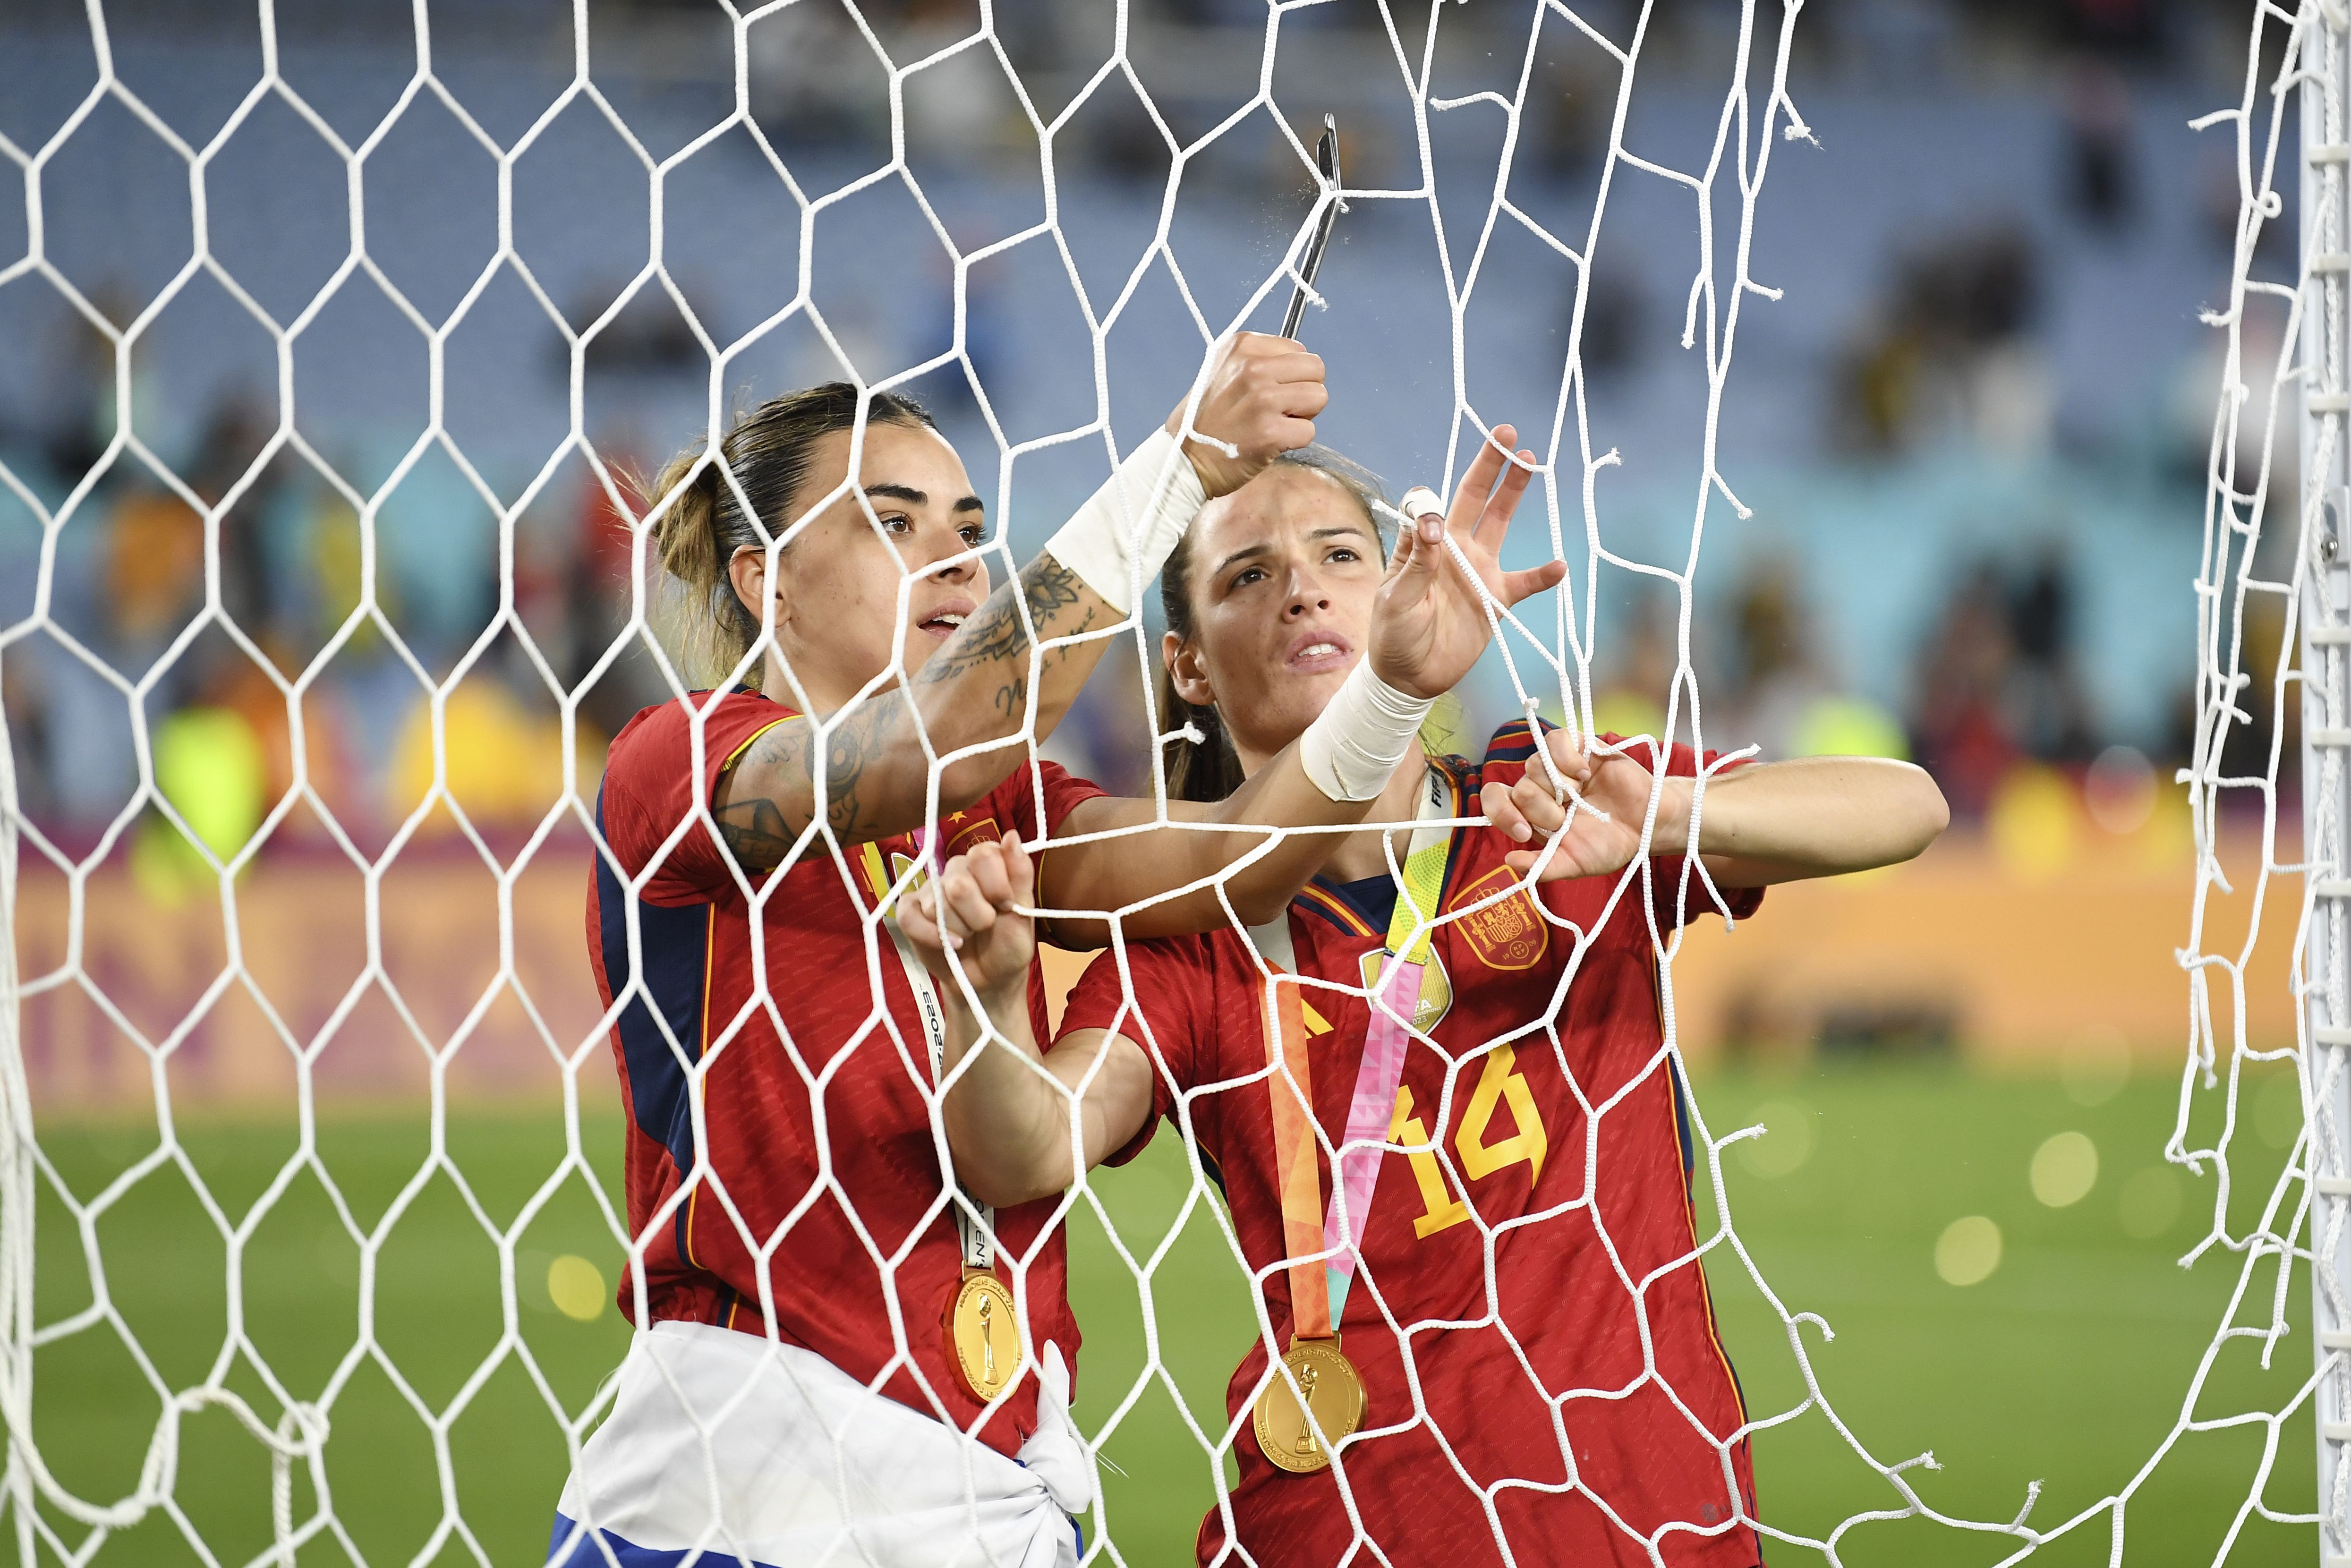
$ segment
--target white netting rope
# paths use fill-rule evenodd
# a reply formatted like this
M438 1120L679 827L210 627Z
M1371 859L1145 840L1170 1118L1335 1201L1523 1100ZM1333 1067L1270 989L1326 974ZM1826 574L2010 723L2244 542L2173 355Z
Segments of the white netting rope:
M1204 345L1228 325L1210 319L1189 286L1168 237L1186 165L1272 100L1271 84L1285 10L1269 16L1258 95L1198 140L1186 144L1160 114L1132 57L1124 26L1102 67L1061 112L1049 120L1040 113L987 12L977 32L925 57L893 61L880 36L852 9L857 34L890 73L892 161L863 179L817 198L801 188L751 116L747 27L769 10L734 13L735 113L667 159L653 157L590 76L585 0L574 9L575 78L526 134L502 144L484 129L435 74L431 27L420 2L414 26L416 75L371 134L347 141L279 73L275 11L260 0L263 74L217 134L191 146L116 73L102 5L89 7L99 78L80 108L36 149L0 139L0 153L22 172L27 192L28 252L0 280L40 279L109 340L113 353L118 407L125 412L103 458L60 507L0 467L0 481L38 517L46 533L33 616L0 632L0 657L37 632L110 684L128 706L139 757L141 789L88 856L77 861L22 816L9 751L0 744L0 917L14 920L21 844L44 860L72 886L79 906L90 874L116 851L138 816L148 810L172 821L202 853L201 840L157 783L144 700L172 663L207 629L217 629L277 680L294 737L297 791L277 803L244 851L225 864L214 858L230 962L181 1028L158 1040L139 1030L82 968L78 948L47 974L18 977L13 927L0 946L0 1413L10 1433L6 1478L19 1547L26 1563L42 1550L78 1562L107 1535L168 1508L183 1532L195 1529L172 1504L181 1416L224 1404L273 1457L273 1545L267 1556L290 1563L295 1548L320 1531L360 1559L333 1513L321 1458L339 1392L362 1363L380 1364L397 1382L392 1358L364 1331L313 1400L279 1385L237 1317L239 1292L230 1291L230 1347L253 1367L267 1385L280 1409L273 1420L226 1387L223 1380L238 1355L225 1353L210 1379L182 1389L166 1386L147 1368L162 1409L137 1488L111 1502L79 1498L59 1486L34 1441L32 1364L39 1346L100 1327L136 1342L112 1301L104 1272L93 1271L88 1308L47 1324L34 1319L33 1216L37 1184L70 1217L94 1259L98 1219L140 1179L176 1163L200 1194L231 1253L298 1174L314 1174L333 1193L334 1176L318 1156L309 1072L319 1044L373 988L381 989L434 1058L434 1152L371 1232L343 1219L371 1272L372 1259L423 1186L438 1175L466 1189L441 1134L449 1106L444 1071L491 998L447 1039L435 1039L402 1002L381 964L378 904L386 871L426 817L444 810L454 817L502 891L503 953L495 985L525 993L513 962L511 890L533 854L568 820L592 826L585 802L594 781L568 775L565 794L520 857L505 862L469 820L447 786L448 697L500 636L510 633L527 652L561 711L567 743L577 722L580 689L566 689L534 643L514 603L514 525L543 494L566 459L583 456L616 504L622 497L583 428L585 356L590 343L643 290L659 289L678 306L712 367L708 409L713 448L723 430L727 369L787 319L805 321L845 366L852 361L841 337L813 302L804 254L799 295L750 334L722 343L695 317L668 268L663 200L665 180L726 134L747 132L806 219L886 181L908 190L954 267L957 338L946 353L874 385L893 386L944 367L961 369L1005 462L998 515L1011 512L1010 459L1068 442L1099 441L1113 458L1120 445L1110 425L1108 340L1146 276L1162 264L1174 281ZM2183 1080L2181 1122L2169 1153L2197 1169L2210 1165L2220 1176L2211 1231L2197 1249L2238 1249L2245 1259L2228 1316L2194 1376L2176 1426L2129 1487L2044 1532L2028 1524L2037 1487L2022 1499L2019 1513L2005 1521L1955 1519L1930 1508L1906 1477L1918 1466L1933 1467L1931 1455L1886 1463L1851 1432L1822 1396L1801 1329L1808 1323L1828 1337L1817 1313L1792 1310L1772 1290L1729 1221L1729 1198L1723 1149L1761 1129L1733 1131L1717 1139L1696 1119L1720 1227L1697 1249L1699 1257L1733 1255L1783 1324L1808 1396L1788 1410L1753 1419L1747 1431L1714 1440L1729 1475L1731 1443L1819 1410L1865 1465L1885 1479L1894 1494L1887 1507L1849 1518L1824 1539L1809 1539L1745 1520L1765 1535L1838 1558L1838 1543L1858 1523L1911 1514L1975 1531L2008 1533L2019 1555L2111 1512L2115 1552L2121 1558L2126 1505L2158 1461L2186 1433L2257 1422L2269 1429L2259 1470L2238 1516L2285 1519L2264 1505L2280 1425L2303 1399L2277 1411L2199 1415L2197 1394L2214 1358L2231 1337L2258 1336L2272 1349L2286 1332L2286 1277L2307 1201L2304 1171L2317 1173L2319 1291L2335 1324L2351 1322L2335 1267L2351 1187L2346 1184L2340 1104L2351 993L2346 990L2346 909L2327 880L2341 875L2342 737L2351 724L2343 694L2347 622L2338 605L2311 635L2318 653L2310 720L2321 769L2310 788L2318 805L2304 868L2275 859L2276 748L2261 780L2222 779L2219 768L2226 725L2251 721L2240 705L2244 601L2249 593L2284 593L2290 605L2332 556L2321 557L2330 508L2342 528L2339 497L2321 497L2319 476L2331 472L2344 422L2339 402L2318 423L2292 582L2264 581L2252 575L2260 538L2268 446L2256 481L2240 481L2236 456L2239 423L2252 400L2240 380L2238 341L2247 298L2267 291L2297 302L2304 328L2323 323L2324 339L2283 361L2268 394L2269 434L2295 377L2339 401L2344 386L2341 263L2314 264L2300 287L2252 281L2253 246L2261 225L2283 211L2272 183L2287 106L2305 80L2323 104L2325 143L2340 146L2344 17L2327 0L2308 0L2297 15L2265 3L2256 8L2243 96L2239 107L2213 119L2234 126L2243 213L2229 311L2213 318L2231 340L2229 381L2216 428L2205 573L2199 584L2201 718L2190 781L2198 805L2199 912L2184 957L2197 988L2193 1038L2198 1060ZM1761 67L1770 81L1760 103L1748 78L1759 68L1754 0L1743 0L1729 80L1709 155L1697 173L1645 159L1624 145L1634 77L1648 34L1651 6L1641 5L1627 35L1619 39L1560 3L1529 5L1525 51L1514 89L1431 99L1433 68L1446 8L1432 6L1425 36L1409 40L1382 8L1400 90L1411 101L1419 182L1406 189L1348 189L1350 203L1390 201L1426 204L1452 313L1452 392L1459 418L1447 466L1458 470L1462 421L1479 434L1489 427L1469 401L1468 350L1461 332L1489 245L1504 225L1515 225L1585 273L1619 172L1648 176L1687 189L1698 221L1699 260L1687 298L1683 344L1704 354L1708 392L1687 551L1678 569L1636 561L1602 544L1597 479L1617 454L1593 452L1580 355L1588 287L1581 284L1540 470L1552 554L1570 559L1567 518L1581 516L1583 547L1580 618L1563 589L1547 637L1497 605L1493 612L1515 699L1531 713L1541 698L1529 689L1518 661L1532 657L1548 673L1541 697L1557 697L1573 728L1586 729L1597 610L1595 578L1604 563L1671 586L1678 599L1678 641L1667 729L1699 735L1698 695L1690 658L1695 583L1707 508L1717 492L1744 517L1739 500L1715 463L1715 434L1745 297L1778 297L1748 273L1755 207L1775 140L1807 135L1784 87L1798 9L1788 3ZM2304 973L2313 1004L2322 1009L2303 1059L2310 1073L2313 1129L2250 1232L2232 1234L2226 1209L2227 1133L2215 1148L2189 1149L2186 1118L2198 1068L2210 1086L2219 1051L2230 1051L2229 1091L2242 1062L2259 1055L2244 1039L2243 963L2252 949L2208 955L2201 950L2201 914L2206 893L2227 889L2214 830L2215 805L2222 789L2259 789L2269 805L2260 876L2308 870L2315 902L2308 905L2313 960L2325 956L2324 974ZM110 468L135 458L205 519L205 610L137 682L112 668L52 619L56 545ZM128 327L119 329L53 265L44 250L43 174L75 132L103 102L119 103L188 164L193 243L185 267ZM1499 112L1504 118L1499 172L1506 174L1524 120L1545 28L1564 25L1598 47L1619 70L1608 142L1589 230L1579 249L1514 204L1506 177L1479 197L1484 209L1478 242L1465 266L1449 250L1429 118L1437 113ZM217 501L207 501L170 470L141 436L132 397L131 355L142 334L195 277L209 277L268 332L278 360L279 423L242 479ZM367 584L358 608L300 674L287 678L226 612L222 590L221 530L227 511L279 455L291 452L335 488L360 516ZM306 310L281 320L254 299L210 251L205 171L258 106L274 99L293 110L342 162L349 176L350 253ZM578 101L591 105L646 171L650 204L650 258L597 321L575 331L542 288L513 243L513 167L554 120ZM437 323L412 304L368 253L366 160L413 100L429 95L497 162L500 244L461 305ZM276 1013L246 974L237 949L238 875L297 806L307 806L368 883L371 964L317 1038L303 1039ZM230 989L244 988L276 1030L302 1082L303 1148L252 1208L242 1216L225 1213L178 1144L169 1106L164 1062L209 1002ZM432 419L385 483L362 494L310 444L294 420L293 346L342 279L364 271L431 348ZM369 857L337 825L307 774L303 699L338 652L364 631L383 641L433 695L434 786L381 857ZM442 423L441 371L450 334L501 270L530 288L567 344L573 423L522 498L502 504ZM162 1142L95 1198L78 1198L42 1156L24 1072L19 1003L42 992L76 989L149 1056ZM992 55L1044 152L1045 219L995 244L965 252L910 173L903 99L909 78L970 50ZM430 453L450 461L501 519L501 595L497 615L444 679L434 680L385 611L374 587L376 528L381 500ZM965 303L971 267L1021 246L1040 243L1057 253L1086 316L1095 415L1090 423L1017 444L1007 437L964 341ZM1060 232L1053 141L1100 89L1123 79L1175 158L1155 233L1107 308L1095 308ZM566 1156L511 1226L497 1224L468 1192L475 1218L498 1248L507 1328L465 1393L438 1412L400 1384L419 1418L434 1434L438 1521L420 1561L454 1541L480 1554L457 1506L447 1439L450 1424L501 1358L530 1356L516 1328L516 1244L537 1213L566 1180L588 1171L576 1113L579 1075L610 1071L601 1030L585 1040L560 1040L538 1023L545 1049L561 1064L572 1106ZM1090 1436L1107 1443L1155 1379L1174 1386L1150 1318L1154 1273L1167 1260L1176 1232L1146 1259L1127 1250L1092 1181L1081 1182L1067 1202L1090 1204L1134 1275L1145 1310L1147 1364L1102 1428ZM1666 1043L1640 1078L1604 1101L1578 1108L1594 1121L1638 1085L1678 1066L1670 965L1679 938L1662 934ZM2343 163L2322 164L2311 233L2330 235L2329 256L2351 250L2343 225ZM1724 279L1717 255L1717 183L1728 171L1738 187L1736 242ZM1219 1413L1204 1422L1180 1395L1176 1398L1203 1454L1221 1455L1238 1438ZM1239 1239L1194 1162L1183 1218L1205 1207L1238 1256ZM1287 288L1312 216L1237 319ZM580 1411L564 1409L541 1380L550 1414L575 1454L602 1400ZM670 1041L696 1086L751 1015L734 1019L697 1061L679 1040ZM627 629L582 683L591 685L648 629L641 586ZM2325 1367L2337 1416L2351 1411L2351 1373L2331 1345ZM1560 1049L1557 1003L1511 1038ZM827 1166L799 1211L829 1197L855 1215L855 1197ZM819 822L794 845L793 857L845 854ZM2350 1466L2326 1475L2330 1531L2343 1520ZM292 1467L308 1465L315 1511L293 1518ZM2226 1027L2214 1025L2210 977L2225 975L2234 989ZM2264 43L2285 34L2282 73L2272 82L2261 77ZM742 1228L722 1183L705 1168L701 1189ZM904 1261L861 1229L871 1260L886 1274ZM1093 1548L1118 1558L1117 1521L1105 1513ZM909 1335L928 1327L904 1315L893 1324L901 1360L909 1357ZM776 1255L789 1227L764 1239L745 1234L757 1260ZM867 695L904 686L906 672L894 667L874 680ZM2241 1326L2235 1319L2241 1303L2266 1300L2266 1319ZM642 1260L642 1246L608 1213L616 1241ZM700 1544L726 1552L735 1543L722 1524ZM898 1051L916 1068L914 1043L893 1037L872 1043ZM1637 1301L1648 1281L1619 1270L1619 1283ZM1627 875L1614 892L1646 894L1645 873ZM2258 1289L2257 1271L2274 1262L2276 1289ZM868 930L877 985L884 943ZM1458 1183L1441 1134L1430 1147ZM1019 564L1003 542L991 547L1008 572ZM1152 650L1138 626L1132 632L1147 670ZM643 955L636 917L629 925L632 958ZM643 992L636 980L603 1022ZM1742 1521L1682 1525L1714 1534ZM773 890L744 885L756 911ZM1606 1512L1610 1501L1579 1482L1573 1484ZM1307 151L1285 124L1291 150L1310 166ZM2283 659L2274 702L2289 702ZM2333 1550L2351 1549L2351 1540L2330 1534ZM934 798L938 770L953 755L933 758ZM88 1531L78 1542L67 1540L73 1524ZM674 666L664 670L678 690L684 688ZM670 1222L668 1211L653 1216L654 1227Z

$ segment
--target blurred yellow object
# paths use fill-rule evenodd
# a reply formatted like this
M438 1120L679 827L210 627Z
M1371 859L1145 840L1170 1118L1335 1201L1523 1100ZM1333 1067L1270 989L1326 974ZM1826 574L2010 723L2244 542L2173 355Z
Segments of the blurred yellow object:
M1990 835L1998 859L2006 873L2024 882L2047 882L2064 873L2074 861L2080 845L2081 807L2073 785L2057 771L2033 763L2012 768L1995 790L1989 811Z
M1990 1277L1997 1270L2002 1254L2002 1237L1998 1224L1988 1217L1971 1216L1954 1220L1938 1238L1935 1251L1936 1270L1946 1282L1955 1286L1971 1286Z
M561 725L557 716L532 712L499 681L476 675L448 695L444 713L447 794L476 826L525 827L536 824L553 805L562 789L563 764ZM434 782L434 755L431 704L420 700L404 719L393 754L391 804L395 816L405 818L425 798ZM580 733L580 777L591 790L601 764L595 758L602 744L583 727ZM455 822L438 810L423 824L426 831L453 830Z
M2053 1135L2040 1145L2030 1165L2030 1182L2035 1197L2045 1206L2058 1209L2077 1203L2095 1187L2100 1165L2095 1142L2080 1131L2067 1131Z
M190 707L169 716L153 732L152 750L157 790L185 822L188 831L217 860L226 862L246 847L266 812L267 761L264 746L246 719L233 708ZM159 903L176 904L214 873L193 842L159 812L143 820L131 851L131 871L143 894Z
M555 1307L565 1315L580 1322L592 1322L601 1317L608 1302L608 1294L601 1270L590 1260L573 1253L555 1257L549 1268L547 1281L549 1297Z
M1802 710L1790 735L1792 757L1850 756L1909 760L1907 736L1898 718L1876 705L1858 696L1829 696L1815 700Z

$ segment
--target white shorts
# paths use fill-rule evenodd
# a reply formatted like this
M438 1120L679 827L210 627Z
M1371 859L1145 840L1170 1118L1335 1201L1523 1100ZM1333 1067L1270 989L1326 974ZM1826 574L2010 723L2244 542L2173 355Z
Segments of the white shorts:
M676 1568L697 1557L715 1567L735 1561L766 1568L1075 1568L1079 1539L1071 1516L1092 1506L1094 1468L1067 1413L1068 1377L1057 1346L1047 1343L1040 1355L1039 1427L1014 1460L929 1416L871 1391L815 1353L714 1326L666 1321L637 1336L620 1371L611 1413L588 1441L561 1496L548 1561L563 1568L603 1568L607 1546L622 1568Z

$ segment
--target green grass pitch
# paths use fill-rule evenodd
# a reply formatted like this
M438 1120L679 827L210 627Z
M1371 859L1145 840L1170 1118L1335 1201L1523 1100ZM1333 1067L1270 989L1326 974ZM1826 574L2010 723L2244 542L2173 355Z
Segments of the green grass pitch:
M2152 1174L2179 1097L2176 1079L2141 1078L2094 1110L2074 1103L2049 1079L1977 1076L1949 1066L1829 1066L1775 1073L1718 1072L1698 1081L1699 1100L1717 1134L1762 1114L1775 1130L1755 1151L1728 1155L1739 1233L1791 1311L1820 1312L1838 1337L1802 1331L1822 1387L1856 1435L1887 1463L1933 1449L1943 1469L1906 1472L1935 1506L1976 1518L2012 1519L2033 1479L2046 1483L2031 1521L2046 1529L2126 1483L2173 1425L2237 1274L2233 1254L2178 1269L2213 1199L2209 1180ZM549 1301L546 1270L557 1256L585 1255L613 1280L620 1257L583 1178L574 1174L517 1237L517 1333L528 1352L482 1370L501 1333L496 1255L482 1222L507 1228L562 1156L560 1121L539 1113L454 1116L445 1144L469 1190L434 1176L389 1235L372 1286L378 1358L360 1357L337 1396L326 1464L337 1514L368 1563L487 1560L499 1565L539 1562L565 1461L544 1390L577 1410L625 1350L618 1314L575 1322ZM109 1294L139 1352L103 1321L37 1354L35 1436L58 1480L84 1497L111 1501L133 1486L159 1407L149 1377L183 1388L225 1364L230 1385L275 1415L250 1358L257 1354L298 1397L314 1398L350 1355L361 1313L360 1260L322 1186L299 1177L240 1239L247 1345L226 1340L227 1244L183 1168L167 1162L130 1187L94 1227ZM1129 1563L1182 1563L1212 1489L1210 1467L1176 1410L1221 1433L1223 1384L1251 1331L1238 1271L1206 1207L1197 1207L1151 1274L1165 1376L1149 1379L1106 1446L1106 1526ZM2251 1424L2184 1437L2130 1506L2126 1563L2206 1563L2242 1501L2266 1433ZM172 1504L220 1563L248 1562L270 1545L268 1465L263 1448L224 1410L184 1418ZM1806 1535L1897 1500L1815 1411L1758 1439L1759 1493L1766 1520ZM1134 1385L1146 1362L1136 1283L1089 1212L1072 1227L1072 1289L1084 1333L1079 1417L1095 1430ZM359 1224L372 1228L427 1158L430 1134L421 1114L386 1113L323 1123L320 1149ZM1784 1411L1803 1396L1785 1333L1727 1249L1708 1265L1727 1342L1754 1411ZM179 1141L231 1228L241 1227L295 1146L286 1125L195 1123ZM2288 1302L2296 1328L2264 1373L2255 1340L2229 1343L2195 1409L2204 1418L2276 1406L2309 1375L2307 1277L2297 1271ZM1179 1144L1162 1136L1142 1162L1101 1179L1115 1229L1138 1259L1160 1250L1186 1190ZM2232 1207L2241 1227L2264 1199L2296 1119L2290 1075L2247 1079L2237 1140ZM1991 1564L2015 1542L1907 1521L1863 1524L1839 1544L1848 1564ZM60 1177L86 1201L156 1148L152 1127L47 1124L40 1142ZM92 1306L83 1239L46 1193L38 1211L38 1322L47 1325ZM2043 1139L2070 1129L2090 1135L2101 1164L2088 1196L2061 1209L2035 1200L2028 1169ZM1938 1277L1936 1239L1965 1214L1995 1219L2005 1242L1997 1270L1964 1289ZM105 1541L97 1565L202 1562L162 1512ZM2313 1432L2306 1414L2283 1427L2266 1500L2278 1509L2311 1509ZM2315 1557L2314 1530L2252 1522L2230 1561L2304 1563ZM2035 1556L2035 1563L2105 1563L2113 1542L2104 1520ZM615 1181L620 1130L609 1115L587 1124L599 1180ZM305 1564L345 1562L342 1546L321 1536L300 1553ZM2264 1318L2275 1272L2267 1268L2240 1322ZM1775 1544L1772 1563L1821 1563L1816 1552ZM297 1518L312 1508L308 1481L296 1483ZM455 1485L443 1492L437 1444Z

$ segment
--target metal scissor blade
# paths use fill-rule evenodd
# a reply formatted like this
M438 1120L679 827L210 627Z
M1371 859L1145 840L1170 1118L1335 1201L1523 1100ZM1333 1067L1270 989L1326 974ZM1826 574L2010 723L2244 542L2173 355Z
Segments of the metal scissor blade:
M1341 184L1334 116L1325 114L1323 132L1318 141L1317 160L1320 174L1329 198L1306 254L1298 270L1299 280L1282 319L1280 336L1295 339L1312 285L1318 275L1337 215L1343 204L1336 196Z

